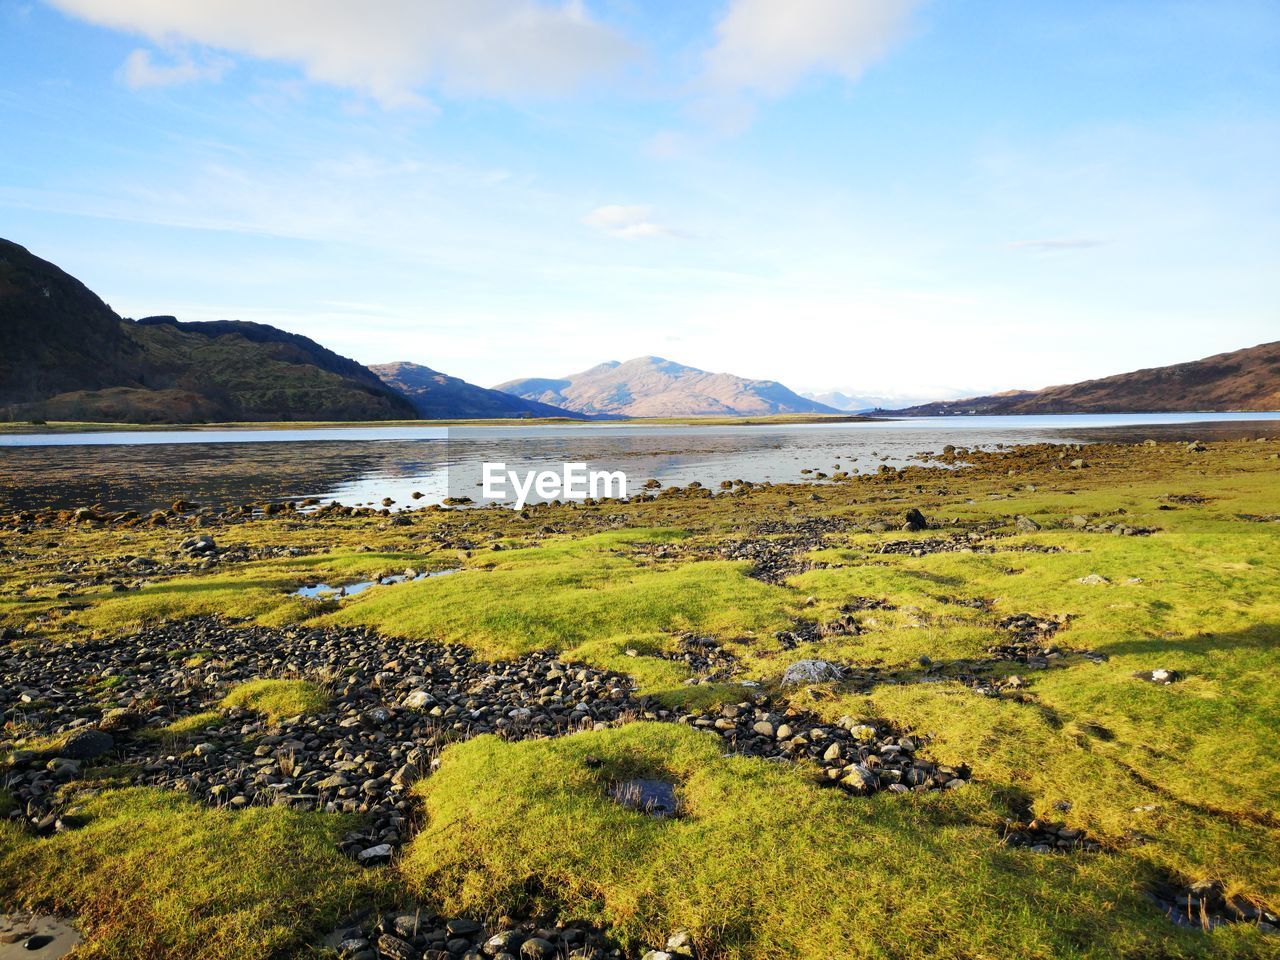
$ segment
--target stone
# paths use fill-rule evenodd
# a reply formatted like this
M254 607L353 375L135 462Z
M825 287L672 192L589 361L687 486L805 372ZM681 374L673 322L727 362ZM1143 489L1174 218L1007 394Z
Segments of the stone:
M827 661L818 659L807 659L794 662L785 669L782 678L783 686L825 682L840 679L842 672L839 667Z
M1026 532L1034 532L1042 529L1040 524L1032 518L1021 515L1016 518L1015 525L1018 530Z
M556 955L556 947L546 939L534 936L527 940L521 945L519 955L524 960L549 960Z
M1079 579L1078 582L1085 585L1107 585L1111 582L1105 577L1096 573L1092 573Z
M114 738L109 734L92 728L83 728L72 733L66 740L59 751L59 755L65 758L79 760L90 760L98 758L112 750L115 744Z
M391 844L383 843L361 850L357 857L358 861L367 866L382 864L390 861L392 854Z
M384 934L378 938L377 944L378 952L391 960L416 960L417 952L412 944L392 934Z
M483 946L483 952L490 957L502 953L514 954L525 940L525 934L517 930L509 930L497 933L488 939Z
M903 529L909 531L919 531L928 529L929 524L926 518L918 508L911 508L905 513L904 520Z

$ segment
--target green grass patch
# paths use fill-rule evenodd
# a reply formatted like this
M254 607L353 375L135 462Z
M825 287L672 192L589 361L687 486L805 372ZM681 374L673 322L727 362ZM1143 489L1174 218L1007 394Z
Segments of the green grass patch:
M224 697L221 705L225 708L245 708L262 714L272 722L288 717L321 713L327 709L331 701L330 693L321 686L310 681L291 679L268 679L264 678L243 683L234 688Z
M612 638L627 638L659 632L698 631L718 635L759 634L784 627L799 604L796 592L747 578L748 563L712 561L658 567L644 566L628 551L631 545L679 539L679 532L668 530L629 530L549 543L541 547L495 553L476 569L358 597L325 618L328 622L370 625L392 634L464 643L490 656L511 657L537 649L566 650Z
M0 899L7 904L51 909L76 916L87 939L75 955L88 958L170 958L179 960L258 960L263 957L293 955L329 931L356 902L377 901L388 889L386 871L364 871L338 853L334 844L353 823L351 818L272 808L253 808L237 812L213 810L193 804L175 793L141 789L111 790L87 800L82 811L88 825L47 839L34 840L11 824L0 823Z
M420 895L438 897L448 913L495 915L543 905L608 923L633 943L661 943L675 925L687 927L701 945L729 958L824 960L833 957L1026 957L1057 958L1240 957L1273 955L1258 932L1238 927L1203 935L1180 931L1160 917L1140 892L1153 870L1140 856L1043 856L998 845L995 796L982 786L940 793L855 799L815 784L801 770L724 754L718 738L682 727L635 723L616 730L512 745L488 736L447 749L440 770L419 787L430 819L401 865L407 884ZM659 821L616 804L606 794L610 781L639 775L664 776L677 784L684 816Z

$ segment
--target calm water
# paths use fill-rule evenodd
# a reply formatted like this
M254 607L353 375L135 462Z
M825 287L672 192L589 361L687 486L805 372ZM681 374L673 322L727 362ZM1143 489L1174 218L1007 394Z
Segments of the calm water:
M624 470L634 493L647 478L680 486L696 480L712 487L723 479L784 482L802 479L801 469L873 472L883 461L898 467L946 445L991 447L1028 442L1090 442L1103 439L1205 439L1280 435L1280 413L1268 414L1165 414L920 418L894 421L746 426L690 426L605 424L444 428L432 426L257 430L116 431L103 433L0 435L0 510L56 508L99 503L110 509L152 509L180 498L213 505L311 497L344 503L378 505L388 496L398 509L432 504L474 482L481 461L503 461L522 470L556 467L565 462L586 462L594 469Z

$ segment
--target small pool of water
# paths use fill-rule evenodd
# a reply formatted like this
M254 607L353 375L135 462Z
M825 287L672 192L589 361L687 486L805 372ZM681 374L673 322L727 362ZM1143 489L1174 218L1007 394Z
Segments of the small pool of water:
M50 915L22 912L9 914L0 914L0 960L14 960L31 957L43 960L56 960L67 955L81 940L80 933L65 919Z
M459 572L459 568L423 572L411 577L406 574L391 575L379 579L360 581L338 586L333 586L323 583L301 587L292 594L296 596L315 599L340 599L357 595L374 586L396 584L443 576Z
M679 811L679 801L673 784L661 779L642 778L616 782L609 787L609 795L616 802L622 805L648 814L656 818L675 817Z

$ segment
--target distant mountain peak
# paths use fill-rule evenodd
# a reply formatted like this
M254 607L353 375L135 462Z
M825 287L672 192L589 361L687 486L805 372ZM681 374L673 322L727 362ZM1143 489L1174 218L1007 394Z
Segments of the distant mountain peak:
M561 378L527 378L499 384L495 389L527 399L550 404L592 416L626 417L699 416L703 415L756 416L784 413L839 413L833 408L802 397L776 381L751 379L724 373L713 373L650 354L621 362L612 361Z

